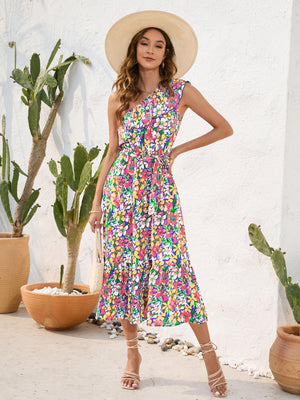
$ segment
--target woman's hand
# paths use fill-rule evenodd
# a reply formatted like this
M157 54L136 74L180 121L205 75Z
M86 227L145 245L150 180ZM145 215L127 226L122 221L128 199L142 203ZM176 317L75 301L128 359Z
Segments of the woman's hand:
M88 222L90 223L91 228L92 232L95 232L95 229L97 229L101 230L103 223L100 222L102 218L102 214L103 214L101 207L92 207L92 211L98 211L96 212L90 213L90 217Z

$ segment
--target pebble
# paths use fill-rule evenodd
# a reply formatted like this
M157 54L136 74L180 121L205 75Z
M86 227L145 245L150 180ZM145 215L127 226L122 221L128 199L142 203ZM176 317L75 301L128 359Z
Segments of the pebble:
M184 343L188 348L193 347L194 347L193 343L186 341Z
M152 339L156 339L157 336L153 334L146 334L147 337Z
M184 341L178 338L167 337L161 338L159 333L151 332L146 332L144 328L138 326L137 332L138 340L144 340L150 344L158 344L163 352L172 349L179 352L185 356L196 356L203 361L203 355L200 346L196 346L192 343L188 341ZM239 361L225 358L217 355L220 364L228 366L235 369L240 372L247 371L249 375L252 375L254 379L259 379L260 376L269 378L274 380L275 379L270 369L265 370L261 369L256 369L255 367L246 365ZM110 321L112 320L107 321L102 319L95 319L95 313L91 313L86 322L97 325L101 328L106 328L110 339L114 339L120 335L124 337L124 334L121 322L118 320Z
M188 348L186 351L188 355L195 355L199 353L201 349L201 347L199 346L195 346Z
M167 351L168 349L168 348L164 343L161 347L162 352L163 351Z
M153 344L155 343L154 339L150 338L146 341L148 342L146 343Z
M115 338L119 335L113 334L108 337L111 339Z

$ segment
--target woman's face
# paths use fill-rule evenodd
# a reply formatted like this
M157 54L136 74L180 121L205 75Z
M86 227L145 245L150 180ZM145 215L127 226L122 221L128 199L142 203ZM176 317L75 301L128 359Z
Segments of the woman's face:
M165 58L164 53L165 55L166 42L164 37L161 32L155 29L150 29L145 32L141 39L138 41L136 51L137 60L139 67L146 70L159 68L159 66Z

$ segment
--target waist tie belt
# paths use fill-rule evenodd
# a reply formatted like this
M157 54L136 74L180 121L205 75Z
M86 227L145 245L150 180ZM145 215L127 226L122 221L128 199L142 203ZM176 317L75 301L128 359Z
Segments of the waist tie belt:
M170 157L169 153L164 153L160 154L156 153L149 153L144 149L139 148L135 148L122 144L119 148L120 150L136 160L136 162L140 162L144 164L146 162L150 162L152 166L151 176L150 191L148 213L150 215L154 214L160 211L159 204L163 202L164 197L164 193L163 189L164 185L163 178L168 172L168 169L170 161ZM138 192L139 183L137 179L133 179L133 191ZM134 202L134 207L136 205Z

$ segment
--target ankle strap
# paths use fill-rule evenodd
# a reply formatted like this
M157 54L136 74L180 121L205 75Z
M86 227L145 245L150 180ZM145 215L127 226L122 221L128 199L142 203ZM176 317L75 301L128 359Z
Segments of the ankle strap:
M128 343L127 346L129 348L136 348L141 347L139 343L136 343L136 344L132 346L128 346ZM128 342L135 340L138 340L138 337L137 337L130 339L126 339L127 343Z
M211 351L213 351L217 349L217 345L214 343L210 341L204 344L200 344L202 353L203 355ZM201 348L205 346L209 346L209 349L203 349ZM215 346L215 348L212 347Z

